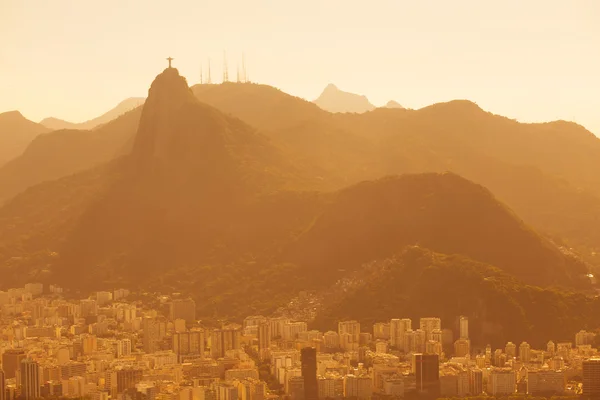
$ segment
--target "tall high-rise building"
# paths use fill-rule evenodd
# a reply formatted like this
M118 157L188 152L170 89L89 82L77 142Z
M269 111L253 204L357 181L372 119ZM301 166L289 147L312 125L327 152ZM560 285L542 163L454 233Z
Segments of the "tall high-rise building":
M488 382L488 386L489 394L493 396L502 396L511 395L515 393L516 389L516 381L515 372L509 368L505 369L495 369L491 371Z
M269 358L269 351L271 344L271 325L267 321L261 322L258 326L258 342L259 356L261 360L265 360Z
M177 319L182 319L186 321L189 325L195 321L196 309L196 305L194 300L190 299L176 299L171 302L170 309L170 319L173 321Z
M352 339L351 339L353 343L359 343L360 327L360 323L357 321L339 321L338 324L338 333L341 337L342 334L350 334Z
M390 323L375 323L373 326L373 337L376 341L378 339L387 340L391 340Z
M283 327L282 339L286 340L293 340L297 339L299 334L307 331L307 323L303 321L299 321L295 322L287 322Z
M565 360L567 360L570 358L570 354L572 347L572 343L570 342L558 342L556 346L556 351L555 355L561 357Z
M329 331L324 333L323 337L325 348L330 349L338 349L340 346L340 341L339 334L333 331Z
M304 387L304 381L303 377L294 375L295 376L290 376L287 380L286 392L289 396L290 400L305 400Z
M415 335L414 331L411 329L405 332L404 332L402 340L403 347L402 349L404 353L415 353L416 351L416 343Z
M247 327L258 326L262 323L263 323L267 322L267 318L261 315L257 315L259 316L249 316L245 318L244 318L242 326L242 327L245 331Z
M123 393L125 390L135 388L135 385L140 382L143 378L143 370L141 369L129 367L124 367L117 370L116 373L117 389L117 393Z
M98 306L102 306L108 303L113 300L113 296L112 292L100 291L96 293L96 301Z
M463 338L458 340L454 343L454 353L456 357L464 357L470 354L470 340L468 339Z
M24 349L7 349L2 355L2 367L4 371L5 375L5 379L11 379L16 377L16 371L20 369L21 361L26 357Z
M583 396L587 398L596 398L600 397L600 358L592 358L583 362Z
M357 375L348 374L344 379L344 398L352 398L360 400L367 400L372 398L373 390L373 382L370 376L366 375Z
M20 376L21 392L23 400L32 400L41 397L41 389L40 368L38 363L28 358L21 360L20 371Z
M228 383L222 383L217 386L217 390L216 397L219 400L238 400L239 396L238 391L238 386Z
M499 367L504 367L507 360L507 356L503 353L501 349L497 349L494 351L493 364L494 366Z
M480 395L483 391L483 371L478 368L476 369L471 369L469 372L469 380L470 394L474 396Z
M0 400L5 400L6 398L6 379L4 371L1 368L0 371Z
M404 340L406 332L412 330L412 321L409 319L392 319L390 322L390 344L395 347L399 349L404 349Z
M438 342L441 344L443 343L443 331L441 330L434 330L430 335L430 336L429 340L433 341Z
M594 342L596 335L595 333L586 331L585 330L581 330L576 334L575 339L575 345L577 346L586 345L590 345Z
M319 392L319 398L322 399L330 398L331 399L339 399L343 398L344 394L344 380L342 376L338 375L329 375L325 376L319 376L318 380Z
M97 351L97 336L93 335L86 334L81 336L81 340L82 344L83 354L88 355L93 353Z
M80 376L84 376L86 373L86 364L82 362L69 362L68 364L61 366L61 370L60 374L62 379L68 379L72 377Z
M425 352L429 354L434 354L441 355L443 351L442 344L439 342L432 340L431 340L426 343L425 350Z
M43 291L43 284L41 283L27 283L29 284L25 284L24 289L25 292L30 293L34 296L42 295Z
M428 317L424 318L420 318L420 329L425 332L426 336L426 340L430 340L432 332L435 330L441 330L441 320L440 318L432 317Z
M556 346L554 342L553 341L549 341L547 344L547 352L548 352L550 357L554 357L556 350Z
M183 356L194 354L203 357L204 353L204 343L205 339L203 330L196 329L191 331L181 332L173 334L173 350L175 354L177 354L179 362L181 362Z
M427 354L417 353L413 355L413 359L416 381L416 387L417 391L435 395L439 393L439 356L436 354Z
M564 393L565 389L565 376L563 371L543 370L531 370L527 372L527 391L528 395L541 396L545 394L553 394L555 395Z
M468 339L469 337L468 322L468 317L464 316L460 316L459 323L459 335L460 333L459 339Z
M414 330L416 331L410 330L404 332L404 339L403 337L404 346L403 351L406 353L421 353L425 352L427 342L428 342L426 333L420 329Z
M143 320L143 347L145 352L149 354L160 350L160 343L166 335L166 326L165 322L158 319L149 317L145 317Z
M115 301L120 299L125 298L130 295L130 291L126 289L115 289L113 293L113 298Z
M97 304L96 300L90 299L84 299L80 301L80 309L79 316L83 318L97 315Z
M127 356L131 355L132 349L132 344L130 339L124 338L126 339L119 340L117 343L117 357L120 357Z
M505 347L505 352L507 356L507 358L515 358L517 354L516 347L516 346L514 343L510 342L508 342Z
M270 323L271 338L274 338L283 337L284 331L284 326L291 321L290 320L289 318L282 317L278 317L276 318L270 318L268 321L269 325Z
M426 332L420 329L418 329L414 331L414 347L413 351L419 353L424 353L425 351L425 347L428 340L428 337L431 337L431 334L428 335Z
M211 355L214 359L223 358L228 350L240 349L240 342L241 332L239 327L235 327L224 327L221 329L214 329L211 336Z
M316 349L307 347L301 350L301 371L304 382L304 386L305 400L318 400L317 366Z
M522 342L519 347L519 359L524 363L528 363L530 360L530 356L531 346L526 342Z
M485 355L486 363L489 364L491 363L492 357L492 350L491 345L487 344L485 350Z

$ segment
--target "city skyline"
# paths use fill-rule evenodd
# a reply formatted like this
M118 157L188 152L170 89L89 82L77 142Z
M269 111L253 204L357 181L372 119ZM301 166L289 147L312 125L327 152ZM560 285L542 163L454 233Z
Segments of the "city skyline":
M456 326L449 328L437 317L419 317L412 331L410 319L393 319L371 325L348 319L338 319L337 330L321 331L309 328L307 323L282 314L245 316L242 320L217 326L205 325L196 319L185 321L187 310L181 307L181 294L138 293L123 289L96 292L78 300L58 286L30 283L23 287L0 291L0 335L5 339L0 345L0 388L6 388L6 399L22 398L26 400L57 397L75 398L88 397L93 400L121 399L124 394L146 395L153 399L183 398L193 400L235 400L356 398L366 400L383 395L396 397L415 396L424 399L453 397L526 395L551 396L597 395L600 391L600 354L594 346L598 332L579 330L571 341L547 342L541 349L522 341L518 346L510 341L498 349L488 345L477 350L469 349L469 317L456 315ZM155 299L168 306L155 308ZM452 351L453 333L457 338Z
M597 94L600 84L600 2L593 0L480 1L338 0L279 1L107 0L102 2L7 0L0 3L0 182L0 400L390 400L510 399L565 400L600 398L600 103Z

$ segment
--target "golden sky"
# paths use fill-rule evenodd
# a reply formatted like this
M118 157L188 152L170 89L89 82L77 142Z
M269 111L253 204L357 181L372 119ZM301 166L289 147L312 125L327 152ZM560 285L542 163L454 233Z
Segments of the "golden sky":
M329 82L344 90L364 94L377 106L393 99L408 107L415 108L450 99L468 99L476 102L484 109L522 121L575 120L600 135L600 1L594 0L451 0L426 1L382 0L230 0L101 0L0 0L0 112L17 109L32 120L52 116L76 122L92 118L111 108L126 97L145 96L152 79L166 66L165 56L174 56L174 64L191 84L198 83L201 64L212 58L213 81L221 78L223 51L227 51L231 78L235 76L236 65L245 51L251 81L273 85L291 94L313 100Z

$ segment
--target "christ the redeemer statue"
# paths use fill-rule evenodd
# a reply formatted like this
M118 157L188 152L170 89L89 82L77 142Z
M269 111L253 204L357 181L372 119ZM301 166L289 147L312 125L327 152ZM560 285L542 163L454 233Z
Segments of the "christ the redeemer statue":
M168 59L169 66L167 67L172 68L171 63L174 58L170 57L166 58L167 61Z

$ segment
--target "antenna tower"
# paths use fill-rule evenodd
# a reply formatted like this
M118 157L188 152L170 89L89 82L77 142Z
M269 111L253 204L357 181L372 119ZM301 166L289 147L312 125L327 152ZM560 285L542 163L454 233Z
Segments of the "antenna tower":
M211 75L211 65L210 58L208 58L208 77L207 82L208 84L212 84Z
M229 82L228 69L226 53L224 50L223 54L224 58L223 59L223 82Z
M243 82L248 82L248 77L246 69L245 56L244 52L242 55L242 70Z

